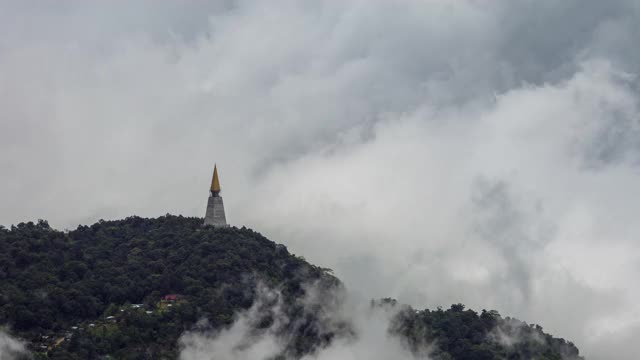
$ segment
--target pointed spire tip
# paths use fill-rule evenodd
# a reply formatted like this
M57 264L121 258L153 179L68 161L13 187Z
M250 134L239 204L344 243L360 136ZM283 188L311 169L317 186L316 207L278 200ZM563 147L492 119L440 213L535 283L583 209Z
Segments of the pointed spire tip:
M220 192L221 191L220 184L218 176L217 168L217 164L214 164L214 171L211 186L211 192L216 193L216 194Z

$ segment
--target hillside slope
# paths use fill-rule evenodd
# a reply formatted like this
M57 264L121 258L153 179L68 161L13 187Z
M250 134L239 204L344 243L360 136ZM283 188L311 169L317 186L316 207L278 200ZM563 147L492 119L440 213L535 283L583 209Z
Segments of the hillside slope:
M202 219L168 215L155 219L132 217L117 221L103 221L65 233L51 229L45 221L19 224L8 229L0 228L0 325L9 325L13 334L27 341L36 358L59 359L110 358L127 359L175 359L180 352L179 337L187 331L210 331L223 328L233 323L234 315L255 305L257 284L277 290L286 320L278 329L292 335L282 353L283 358L299 358L324 347L336 337L357 337L347 322L333 321L331 327L318 325L328 317L323 303L310 310L302 301L310 286L320 292L324 303L334 305L339 302L342 285L330 272L289 253L287 249L246 228L202 228ZM447 311L418 311L405 307L396 315L389 330L417 353L427 344L433 345L431 355L437 359L578 359L578 350L572 344L543 333L541 328L529 326L514 319L504 319L496 312L484 312L480 315L455 304ZM255 324L255 328L273 328L274 316L268 313ZM514 336L528 335L514 345L500 340L500 336ZM388 300L373 305L388 306L395 302Z

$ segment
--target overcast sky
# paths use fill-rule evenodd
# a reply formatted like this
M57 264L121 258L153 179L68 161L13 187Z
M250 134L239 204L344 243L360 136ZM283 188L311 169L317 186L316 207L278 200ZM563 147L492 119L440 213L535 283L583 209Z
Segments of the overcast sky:
M503 0L181 1L0 1L0 224L7 225L43 218L59 229L133 215L153 217L169 213L203 217L213 164L217 162L229 222L251 227L319 266L333 268L350 290L371 297L391 296L418 308L462 302L477 310L490 309L544 326L546 331L573 341L591 359L635 359L640 350L640 287L640 103L640 46L640 3L636 0Z

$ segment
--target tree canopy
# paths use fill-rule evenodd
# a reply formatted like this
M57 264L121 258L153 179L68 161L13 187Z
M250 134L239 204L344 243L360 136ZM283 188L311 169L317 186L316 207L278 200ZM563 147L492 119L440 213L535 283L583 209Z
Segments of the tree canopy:
M321 315L301 311L299 299L305 295L305 285L313 283L329 292L342 288L342 284L329 270L309 264L303 258L290 254L286 248L249 229L202 227L202 219L168 215L153 219L131 217L116 221L102 221L67 232L54 230L44 221L21 223L8 229L0 226L0 325L8 324L14 334L29 342L36 358L59 359L84 359L108 356L121 359L175 359L179 352L178 338L188 329L219 329L231 324L236 313L250 308L256 300L256 280L280 290L288 318L295 319L296 335L288 345L287 357L298 358L330 343L336 334L316 325ZM435 344L432 356L438 359L578 359L578 350L572 344L544 333L539 326L530 326L515 319L503 318L495 311L474 312L457 303L447 310L417 311L407 307L396 316L389 331L402 339L417 352L426 344ZM272 319L266 318L259 326L268 327ZM388 304L392 300L384 300L378 304Z

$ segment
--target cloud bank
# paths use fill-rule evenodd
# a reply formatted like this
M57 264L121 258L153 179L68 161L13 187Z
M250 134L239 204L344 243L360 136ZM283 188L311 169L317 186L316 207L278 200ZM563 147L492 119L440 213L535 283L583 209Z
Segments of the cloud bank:
M135 4L68 1L55 3L0 1L0 223L6 225L43 217L59 228L129 215L156 216L167 212L203 216L212 162L218 162L229 221L254 228L318 265L331 267L352 291L371 297L391 296L419 308L462 302L474 309L490 308L543 326L547 332L573 340L590 359L632 359L640 350L634 338L640 335L639 289L635 285L640 269L638 212L640 201L639 49L633 36L640 32L640 5L635 1L468 0L344 1L283 1L273 4L257 1L142 1Z

